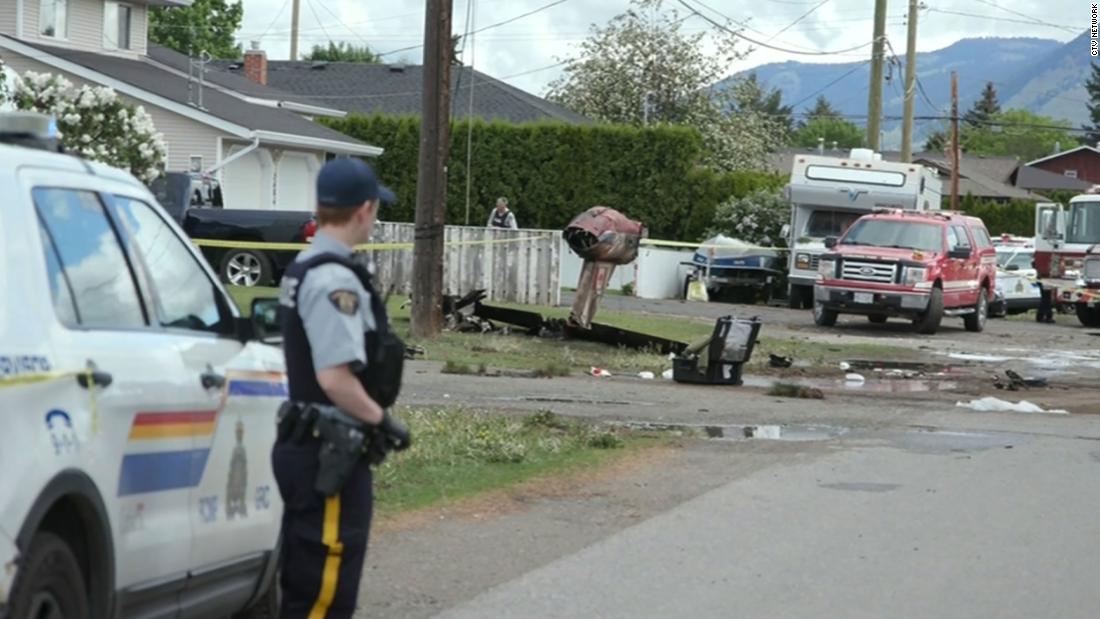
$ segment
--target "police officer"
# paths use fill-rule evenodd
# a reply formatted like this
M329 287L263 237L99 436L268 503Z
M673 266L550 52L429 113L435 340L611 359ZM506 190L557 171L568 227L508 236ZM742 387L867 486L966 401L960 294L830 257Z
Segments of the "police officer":
M392 192L380 185L372 169L359 159L342 158L329 161L317 175L317 230L311 245L285 270L280 296L290 401L280 410L279 438L273 451L273 469L285 507L282 526L281 618L350 618L354 612L366 552L373 501L370 462L362 456L362 445L379 443L362 437L382 437L383 450L408 447L408 432L385 411L395 397L397 384L376 388L379 375L399 383L401 357L386 356L380 336L391 334L382 301L374 291L368 273L350 260L354 245L369 241L380 203L394 201ZM332 430L353 441L355 453L333 479L331 463L339 445L329 439ZM381 459L377 453L370 458L377 463Z
M509 208L509 204L507 198L503 197L499 197L496 202L496 208L491 212L486 226L492 228L518 229L518 225L514 214Z

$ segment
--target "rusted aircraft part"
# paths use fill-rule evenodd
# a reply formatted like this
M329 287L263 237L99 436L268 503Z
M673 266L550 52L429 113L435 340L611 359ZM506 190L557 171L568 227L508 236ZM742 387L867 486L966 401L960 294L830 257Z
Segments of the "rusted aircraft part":
M583 328L589 328L596 313L599 302L614 272L615 263L586 260L583 265L575 295L574 303L569 318L569 324Z
M442 309L444 315L448 315L463 309L480 301L486 298L488 293L483 289L478 289L468 293L460 298L458 295L447 295L443 296Z
M645 235L645 226L640 222L629 219L621 213L608 207L597 206L587 210L573 219L564 230L563 236L574 252L583 259L618 264L628 264L637 257L639 242Z
M475 305L474 315L487 320L514 325L525 329L532 335L545 335L562 334L568 337L641 350L649 350L665 355L672 353L680 354L687 348L687 343L600 324L592 324L589 330L566 324L561 319L548 319L535 312L490 306L479 303Z

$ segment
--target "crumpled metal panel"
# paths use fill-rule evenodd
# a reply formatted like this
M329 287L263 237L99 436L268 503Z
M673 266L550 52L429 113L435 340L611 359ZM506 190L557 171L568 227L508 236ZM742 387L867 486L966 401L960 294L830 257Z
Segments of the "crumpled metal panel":
M618 211L608 207L596 206L575 217L564 230L563 235L574 252L584 259L621 265L630 263L637 258L639 242L646 234L645 224L630 219Z

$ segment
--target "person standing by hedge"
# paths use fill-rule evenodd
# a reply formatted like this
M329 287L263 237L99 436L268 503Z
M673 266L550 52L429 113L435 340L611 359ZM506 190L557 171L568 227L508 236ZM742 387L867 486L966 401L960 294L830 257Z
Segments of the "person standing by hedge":
M487 223L487 227L493 228L514 229L518 229L518 225L515 217L508 207L508 199L504 197L497 198L495 209L492 212Z

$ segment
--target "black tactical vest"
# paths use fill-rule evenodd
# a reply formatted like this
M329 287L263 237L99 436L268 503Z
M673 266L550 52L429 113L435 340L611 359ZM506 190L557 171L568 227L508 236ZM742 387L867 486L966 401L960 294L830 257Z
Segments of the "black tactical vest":
M307 272L317 266L329 263L341 264L353 271L370 297L370 308L377 329L365 334L366 366L354 362L351 368L373 400L383 408L392 407L399 394L404 362L405 345L393 332L388 320L384 301L373 288L371 276L366 269L346 257L331 253L323 253L302 261L293 263L285 270L284 279L291 278L297 281L284 299L281 294L280 303L282 332L290 401L332 405L331 401L317 381L310 345L298 307L298 291Z
M508 216L510 215L510 211L506 211L502 214L498 211L494 210L492 218L492 226L499 228L504 228L508 227L507 222Z

